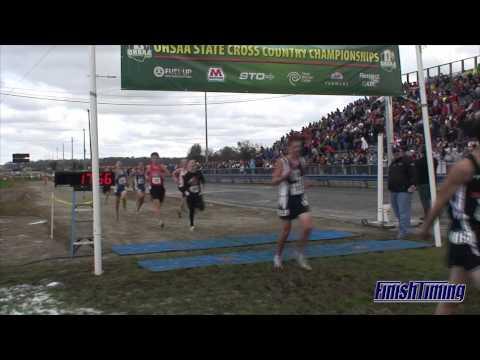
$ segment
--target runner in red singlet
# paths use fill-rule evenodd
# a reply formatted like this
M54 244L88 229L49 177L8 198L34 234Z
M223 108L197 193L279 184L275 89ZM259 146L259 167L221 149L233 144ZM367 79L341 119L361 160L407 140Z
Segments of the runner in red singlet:
M165 223L160 219L160 210L161 204L164 200L165 196L164 180L165 176L170 176L169 172L165 166L159 162L159 154L155 152L151 154L151 163L147 167L145 175L150 187L150 193L154 206L154 212L158 220L160 227L163 228Z

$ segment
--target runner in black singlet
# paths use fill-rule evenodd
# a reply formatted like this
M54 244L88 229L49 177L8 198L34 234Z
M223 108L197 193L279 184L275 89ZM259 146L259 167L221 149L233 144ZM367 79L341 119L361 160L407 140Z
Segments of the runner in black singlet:
M102 191L105 196L105 203L109 202L108 201L108 199L111 193L111 185L103 185ZM109 167L107 167L106 169L105 167L105 172L110 172L113 170Z
M127 172L123 169L120 160L116 164L114 171L115 179L115 191L116 199L115 206L116 216L116 220L119 221L119 209L120 201L122 201L124 210L126 211L127 200L126 195L127 197L127 185L128 181Z
M305 270L312 270L304 256L304 251L313 226L312 218L310 212L308 203L304 191L304 180L303 180L305 161L300 155L302 147L302 142L300 138L290 138L288 146L288 155L278 159L272 176L272 181L274 185L279 185L279 198L278 215L283 220L282 229L278 242L277 252L274 257L274 269L282 269L282 258L284 247L291 230L292 220L299 218L302 226L302 235L297 247L296 256L298 264Z
M190 160L187 164L186 169L187 172L182 176L182 185L179 189L185 194L189 212L190 226L190 230L194 232L194 218L196 209L203 211L205 207L202 195L201 196L202 186L205 182L204 176L198 168L194 160Z
M177 212L178 217L181 218L182 217L182 213L185 209L186 199L184 192L180 189L183 187L183 177L187 172L186 167L187 163L187 159L182 159L180 162L179 166L173 171L172 176L175 183L176 183L179 190L182 195L179 208Z
M438 191L437 199L429 213L421 230L421 235L426 239L431 239L429 231L434 221L441 213L444 207L449 204L449 214L451 218L451 223L448 233L448 266L450 270L450 282L463 284L471 279L476 287L480 289L480 252L479 248L480 230L480 149L475 149L463 159L458 162L450 169L447 177ZM477 112L466 134L480 139L480 112ZM436 314L450 314L457 309L459 303L439 303Z

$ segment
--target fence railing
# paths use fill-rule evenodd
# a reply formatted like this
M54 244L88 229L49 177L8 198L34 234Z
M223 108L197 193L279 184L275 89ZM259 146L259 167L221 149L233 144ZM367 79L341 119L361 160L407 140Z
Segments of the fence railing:
M427 79L441 75L451 75L463 73L470 70L477 70L480 63L480 55L477 56L471 57L431 67L424 69L424 74L426 79ZM415 71L403 74L402 75L402 83L408 82L406 83L418 82L418 71Z
M377 164L359 165L340 165L310 165L305 167L305 175L377 175ZM238 168L205 168L201 171L206 175L243 175L247 176L252 175L272 175L273 169L271 168L246 168L242 169ZM448 163L444 161L440 161L437 170L437 175L445 175L453 164L454 163ZM388 174L388 169L385 163L384 168L384 174Z

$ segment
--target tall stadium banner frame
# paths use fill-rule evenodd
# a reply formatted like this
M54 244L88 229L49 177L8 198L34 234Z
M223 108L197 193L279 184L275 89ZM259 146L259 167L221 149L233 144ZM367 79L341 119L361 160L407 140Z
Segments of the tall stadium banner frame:
M157 91L182 91L215 92L319 95L402 96L401 68L398 45L145 45L121 45L121 90ZM98 164L98 144L95 46L90 47L90 67L91 75L90 106L92 133L92 161L93 183L98 184L99 171ZM101 255L101 239L100 188L93 186L94 218L95 274L99 276L102 272Z
M426 151L430 193L432 207L436 200L436 180L434 168L433 156L431 139L430 128L430 124L428 112L428 108L425 84L424 71L422 55L422 45L416 45L416 55L417 61L418 79L420 94L422 116L424 132L424 136ZM437 218L434 222L433 231L435 246L437 247L441 247L441 236L439 219Z

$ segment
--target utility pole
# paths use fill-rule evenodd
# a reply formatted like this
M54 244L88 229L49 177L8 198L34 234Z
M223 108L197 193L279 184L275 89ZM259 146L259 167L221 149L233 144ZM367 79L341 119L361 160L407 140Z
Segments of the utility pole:
M205 92L205 139L206 143L205 154L205 162L207 166L208 160L208 125L207 106L207 92Z
M56 159L58 162L58 145L56 148Z
M73 166L73 161L74 157L73 152L73 137L71 137L71 156L72 164Z
M64 143L62 143L62 160L65 160L65 154Z
M83 159L85 163L86 158L86 154L85 139L85 128L83 128Z

